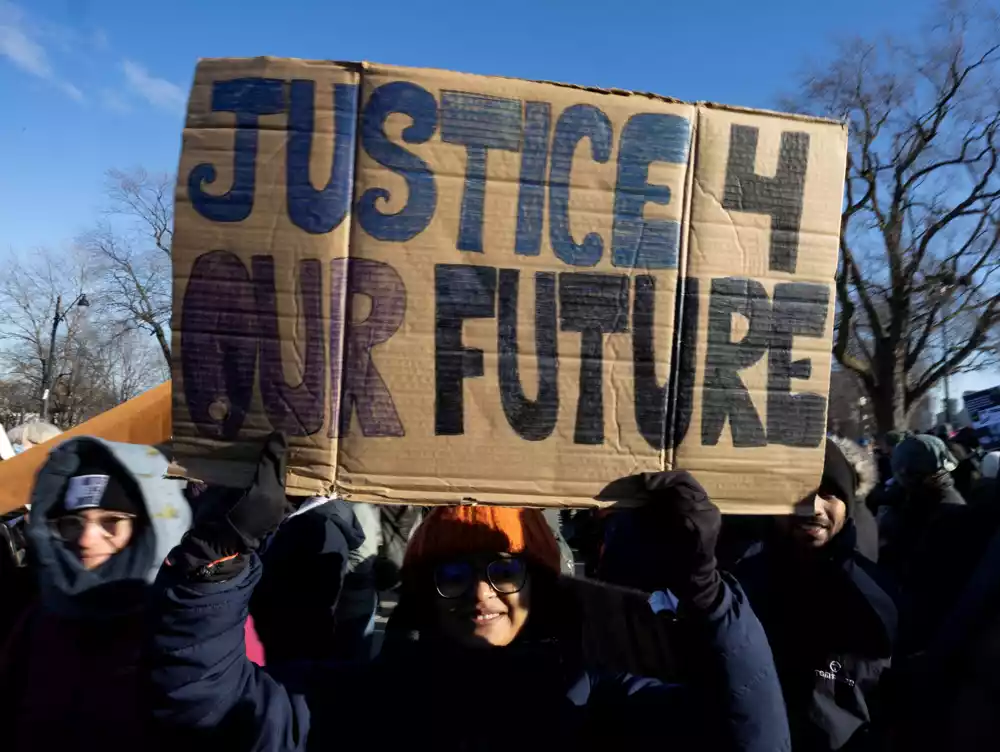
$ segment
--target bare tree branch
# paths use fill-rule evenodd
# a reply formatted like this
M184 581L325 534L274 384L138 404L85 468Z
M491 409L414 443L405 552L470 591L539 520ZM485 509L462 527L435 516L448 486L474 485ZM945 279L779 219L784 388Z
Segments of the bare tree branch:
M171 362L169 327L171 308L171 250L173 217L172 194L173 180L168 176L149 176L142 168L129 172L113 170L108 173L108 192L109 206L105 219L79 238L78 244L86 250L102 273L102 289L106 315L115 321L120 332L145 331L154 336L168 368Z
M979 368L997 360L996 332L1000 317L997 276L1000 265L1000 49L996 37L997 13L959 1L944 5L925 32L909 41L857 41L843 47L839 56L803 82L799 108L844 118L852 130L841 229L834 356L839 363L859 377L873 404L880 430L905 427L910 410L948 374Z

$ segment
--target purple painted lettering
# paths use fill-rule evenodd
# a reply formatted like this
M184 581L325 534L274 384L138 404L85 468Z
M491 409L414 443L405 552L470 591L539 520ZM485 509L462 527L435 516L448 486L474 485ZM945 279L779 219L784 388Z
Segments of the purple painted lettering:
M406 291L400 276L390 265L366 259L338 259L333 262L331 273L331 369L333 414L330 425L330 436L346 436L349 432L352 417L356 410L362 433L365 437L404 436L404 430L390 392L376 367L371 354L372 348L388 340L402 324L406 305ZM371 310L367 318L359 322L351 321L346 309L354 294L366 295L371 300ZM341 333L343 329L343 343L341 351Z
M257 346L254 292L249 273L240 259L230 252L219 250L201 255L193 264L184 297L180 327L184 395L191 418L199 434L212 439L233 440L238 435L250 406L253 392Z
M325 408L325 360L322 285L322 262L314 259L304 259L299 262L297 276L301 304L283 315L290 316L298 309L305 322L305 342L296 349L303 360L299 365L302 378L297 386L289 386L284 373L275 286L274 258L268 254L252 258L253 279L257 311L257 334L260 350L260 390L265 411L272 426L290 436L307 436L322 430Z

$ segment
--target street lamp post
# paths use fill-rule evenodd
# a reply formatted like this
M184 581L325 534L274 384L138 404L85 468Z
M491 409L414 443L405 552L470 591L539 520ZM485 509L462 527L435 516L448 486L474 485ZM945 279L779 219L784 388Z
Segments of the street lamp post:
M940 300L941 312L941 335L942 363L947 366L949 351L948 320L951 298L957 291L969 287L972 281L969 275L960 275L953 269L935 276L932 283L938 288L932 294ZM950 394L950 369L945 367L943 375L944 409L944 422L950 425L953 419Z
M71 309L77 306L86 307L90 305L85 293L81 293L66 309L61 310L61 296L57 297L55 312L51 329L48 356L43 365L41 387L41 421L49 421L49 402L55 352L55 346L58 326L60 322L64 320Z

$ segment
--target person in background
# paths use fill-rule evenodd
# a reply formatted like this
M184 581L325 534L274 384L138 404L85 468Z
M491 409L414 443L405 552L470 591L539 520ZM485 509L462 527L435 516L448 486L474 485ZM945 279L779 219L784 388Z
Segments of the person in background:
M0 702L6 711L4 752L65 749L133 752L154 747L145 721L149 716L141 664L147 588L166 555L190 525L191 513L178 481L164 479L168 462L156 449L80 437L69 440L54 449L39 472L31 497L31 509L26 531L29 559L38 581L39 597L24 610L0 651Z
M967 502L956 490L951 473L957 466L957 462L940 439L929 435L914 435L906 438L894 449L893 460L894 484L886 504L887 509L880 513L880 531L883 542L879 561L894 579L901 591L906 589L910 566L937 544L934 539L939 527L947 523L947 518L954 516L956 508L964 506Z
M869 515L863 498L876 485L876 469L870 454L847 439L827 439L824 470L818 490L795 516L773 520L774 529L755 554L748 555L734 569L765 629L771 646L788 710L794 751L809 752L880 750L884 732L880 681L891 659L897 626L897 611L889 588L874 562L860 551L857 515Z
M7 436L12 445L15 454L19 454L37 445L59 436L62 432L58 427L50 423L38 420L33 420L15 427L7 431Z
M37 595L37 584L28 566L26 546L25 529L28 511L25 506L0 516L0 645L3 645L25 608Z
M981 476L980 485L975 498L984 503L993 503L1000 502L1000 485L998 485L998 477L1000 477L1000 450L985 451L981 464Z
M566 540L563 530L563 516L558 508L549 508L542 511L545 519L557 542L560 551L561 567L562 573L568 576L575 576L575 561L572 549Z
M893 690L897 750L934 749L977 752L995 749L1000 729L1000 718L995 710L1000 704L1000 590L1000 500L984 484L969 504L944 506L928 526L925 543L910 557L900 603L900 629Z
M400 574L407 544L411 536L422 520L423 511L421 507L409 505L381 505L375 508L380 523L379 548L374 566L376 587L379 592L396 590L401 583Z
M605 675L582 666L577 645L580 625L560 586L560 555L556 541L539 510L485 506L435 507L413 533L403 562L400 610L410 621L410 639L363 666L303 665L278 674L250 664L241 653L241 616L261 575L260 543L284 518L284 439L279 434L268 439L253 483L240 500L220 496L214 514L201 519L169 557L158 581L151 673L158 722L190 735L189 745L229 749L337 750L363 745L386 749L558 749L655 747L671 750L726 749L778 752L790 748L784 708L765 635L737 583L717 572L713 551L721 516L704 491L687 473L657 473L641 479L648 495L643 529L656 532L660 584L678 594L683 653L698 668L687 685L670 685L626 675Z
M354 602L347 603L358 594L346 591L345 582L350 568L352 553L363 545L365 536L351 505L343 500L321 496L312 498L290 497L286 500L286 515L283 522L260 548L264 574L250 601L249 609L268 664L305 660L347 660L362 656L365 629L374 612L374 590L368 593L369 602L362 603L363 617L359 625Z
M366 661L374 657L375 618L380 604L380 598L377 588L375 567L381 543L381 525L379 505L368 503L355 502L348 504L363 535L360 545L350 550L343 588L335 616L337 624L335 657L340 660Z
M895 449L909 434L903 431L889 431L881 436L877 444L877 458L878 476L879 484L883 486L889 482L893 477L892 464L892 456Z
M981 476L981 470L980 466L981 456L979 439L975 430L970 427L965 427L956 432L953 437L945 442L950 452L957 462L957 467L951 472L956 491L967 501L971 500L978 487Z

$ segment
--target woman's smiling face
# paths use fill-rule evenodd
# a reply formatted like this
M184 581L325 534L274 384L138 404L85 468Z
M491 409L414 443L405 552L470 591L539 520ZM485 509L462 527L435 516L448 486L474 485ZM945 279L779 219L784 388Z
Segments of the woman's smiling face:
M464 647L501 647L509 645L523 629L530 611L531 585L527 564L520 559L501 552L467 557L440 565L435 570L435 608L442 633Z

